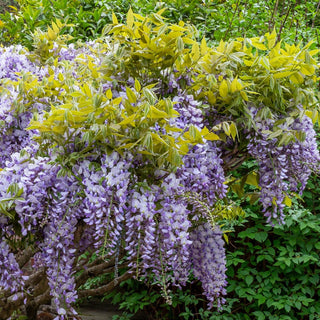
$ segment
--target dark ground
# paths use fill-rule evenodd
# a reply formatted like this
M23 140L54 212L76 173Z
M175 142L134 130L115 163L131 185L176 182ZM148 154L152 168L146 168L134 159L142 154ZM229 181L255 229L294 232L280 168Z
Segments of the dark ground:
M10 11L10 8L7 6L13 6L17 7L19 5L13 0L0 0L0 13L4 13L6 11Z
M122 313L117 307L113 305L109 302L101 302L101 300L97 299L92 299L92 300L82 304L77 310L82 319L83 320L112 320L112 316L117 315L121 315ZM142 312L138 312L138 314L136 314L132 320L144 320L148 319L148 315Z

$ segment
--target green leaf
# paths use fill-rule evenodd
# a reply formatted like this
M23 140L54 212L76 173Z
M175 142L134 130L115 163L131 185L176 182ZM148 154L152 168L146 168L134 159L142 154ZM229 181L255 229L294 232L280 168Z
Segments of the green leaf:
M131 88L127 87L126 88L126 94L130 103L136 103L137 99L136 94L133 92Z
M258 300L258 306L262 305L263 304L264 304L267 299L265 296L261 295L257 295L256 297Z
M266 318L263 312L261 311L256 311L251 314L255 315L257 317L256 320L265 320Z
M245 277L245 281L248 286L250 286L252 283L254 279L253 276L249 275Z
M262 232L264 231L255 233L254 239L258 241L259 242L264 242L268 237L268 233L266 232Z

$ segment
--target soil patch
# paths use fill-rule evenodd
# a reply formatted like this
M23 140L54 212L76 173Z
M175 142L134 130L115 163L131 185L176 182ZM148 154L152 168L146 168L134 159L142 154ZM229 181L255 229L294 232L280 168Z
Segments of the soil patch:
M18 7L18 4L13 0L0 0L0 14L3 13L5 13L7 11L12 11L9 7L9 6L13 6Z
M113 315L120 315L123 313L108 301L102 302L101 301L97 299L93 299L93 300L86 302L80 306L77 310L79 315L82 319L83 320L112 320ZM143 312L137 314L131 319L134 320L144 320L148 319L147 315L143 314Z

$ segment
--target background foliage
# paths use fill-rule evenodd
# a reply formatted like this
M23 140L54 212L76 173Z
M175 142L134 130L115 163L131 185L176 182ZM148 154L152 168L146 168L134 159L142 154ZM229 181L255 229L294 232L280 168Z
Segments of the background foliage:
M4 14L0 14L1 26L1 42L6 43L22 43L30 48L32 44L32 34L37 26L44 30L56 18L71 25L64 30L77 39L87 40L95 38L100 35L104 26L112 21L112 10L116 11L118 19L123 22L130 7L135 12L146 14L167 6L168 11L164 14L172 23L177 23L181 20L194 24L202 35L215 42L237 37L248 37L261 36L275 28L279 37L291 43L301 41L305 43L314 38L319 44L319 35L317 29L320 23L319 12L320 4L318 0L307 1L295 0L232 0L228 1L222 0L189 0L159 1L153 0L149 1L143 0L130 1L110 0L58 0L54 1L46 0L17 0L16 5Z

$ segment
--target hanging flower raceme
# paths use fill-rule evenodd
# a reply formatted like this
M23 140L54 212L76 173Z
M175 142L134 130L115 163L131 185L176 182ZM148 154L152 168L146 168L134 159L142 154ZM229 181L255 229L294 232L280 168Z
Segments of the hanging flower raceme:
M319 171L320 156L315 137L315 132L313 128L312 121L306 115L301 118L297 118L290 127L282 127L283 130L294 130L305 135L305 139L300 140L296 140L287 144L280 145L277 138L270 139L266 132L274 127L271 119L260 122L256 118L258 130L249 135L249 139L248 149L251 156L256 159L259 167L259 184L261 188L261 194L260 201L263 207L263 211L269 223L275 220L284 224L284 215L285 199L290 192L302 192L312 171Z
M209 308L212 308L214 301L220 307L226 301L223 297L226 293L226 287L227 283L225 274L226 270L226 259L224 245L224 241L222 237L222 233L219 227L212 227L208 222L200 225L191 233L190 238L192 242L191 249L191 259L193 266L193 272L195 277L201 281L204 292L209 301Z

